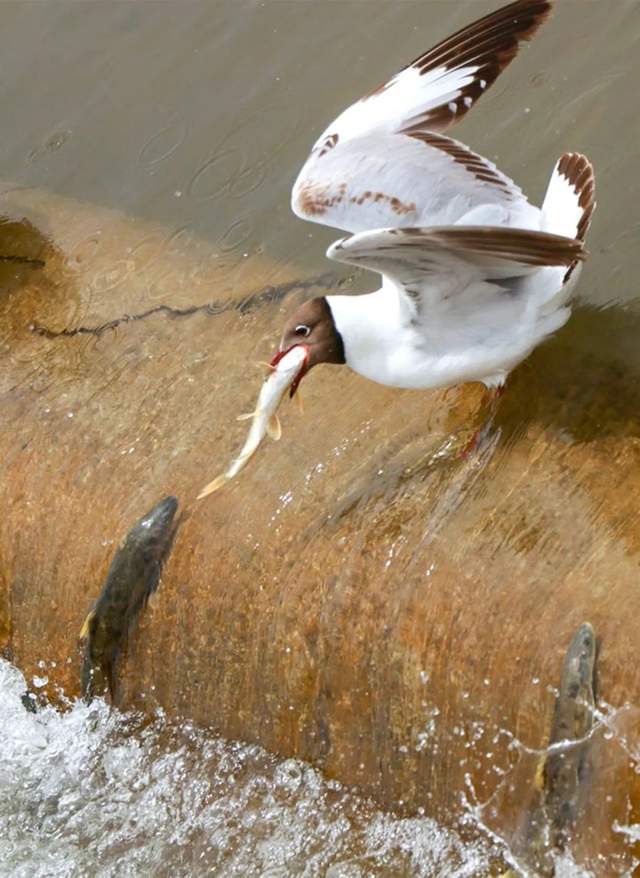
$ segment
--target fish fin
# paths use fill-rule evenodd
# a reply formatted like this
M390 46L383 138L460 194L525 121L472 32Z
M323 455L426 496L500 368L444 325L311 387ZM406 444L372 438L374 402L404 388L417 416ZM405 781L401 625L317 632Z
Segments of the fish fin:
M221 475L208 484L201 490L196 499L199 500L203 499L218 490L227 480L226 473Z
M89 638L91 625L95 616L95 609L92 609L86 617L81 628L79 636L79 640L86 640Z
M277 441L281 438L282 430L280 422L278 416L274 413L269 420L267 426L267 433L271 439Z
M546 757L542 757L537 764L534 779L534 786L539 792L543 792L545 788L545 777Z
M257 414L257 410L253 412L239 415L236 418L237 421L243 421L251 419Z
M271 371L275 371L276 367L271 364L271 363L264 361L257 361L255 365L259 368L267 368L271 373Z
M302 397L300 393L299 388L294 396L295 402L296 400L296 405L300 414L304 414L304 406Z

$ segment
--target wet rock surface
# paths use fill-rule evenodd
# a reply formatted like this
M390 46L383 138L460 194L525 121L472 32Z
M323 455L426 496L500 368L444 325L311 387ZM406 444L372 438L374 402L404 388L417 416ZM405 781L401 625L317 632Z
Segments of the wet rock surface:
M615 333L622 352L639 330L632 316L581 310L560 334L513 373L488 442L478 455L458 456L482 416L482 392L475 385L431 394L377 388L342 369L318 368L302 383L307 415L283 409L283 440L263 447L249 469L220 493L196 505L197 490L233 455L245 428L234 421L253 401L261 375L252 362L270 357L289 303L322 291L330 280L299 280L264 262L248 276L229 276L215 247L190 237L167 242L165 230L42 192L14 190L2 197L1 252L44 262L0 264L8 279L0 303L2 338L0 453L6 465L0 488L0 625L5 653L30 677L46 661L48 695L78 694L77 632L105 576L115 541L163 494L175 495L186 512L153 607L145 613L121 671L122 705L162 708L285 756L299 756L402 813L421 808L445 821L467 796L478 804L501 801L497 831L511 832L507 815L520 811L532 778L513 743L538 751L548 737L559 665L576 626L589 617L601 641L599 692L609 706L639 703L636 667L640 485L640 383L632 369L588 344L602 333ZM598 746L608 773L595 776L586 825L599 827L596 847L583 835L584 858L626 853L630 839L612 828L630 822L638 806L638 721L633 711L618 717L625 730L602 735ZM100 333L66 331L114 324ZM169 309L189 309L191 314L176 319ZM121 320L149 310L145 319Z

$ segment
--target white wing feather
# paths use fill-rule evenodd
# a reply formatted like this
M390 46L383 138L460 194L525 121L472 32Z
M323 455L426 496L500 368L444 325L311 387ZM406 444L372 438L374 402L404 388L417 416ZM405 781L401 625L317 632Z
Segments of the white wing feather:
M329 257L338 261L361 266L382 274L388 286L395 287L408 322L419 325L422 334L434 338L442 331L460 333L460 323L472 316L468 330L475 333L479 327L478 314L484 320L508 324L514 313L522 312L522 296L529 295L529 288L521 282L532 275L560 266L569 267L585 257L582 241L541 232L504 228L454 226L430 228L379 229L360 233L336 242L326 251ZM542 282L538 287L541 296L557 291L556 283L549 291Z
M372 134L347 141L315 161L308 162L293 188L292 209L301 218L353 232L376 228L462 223L473 224L510 225L538 229L540 221L540 210L529 203L519 188L492 163L451 138L425 131L416 131L411 134Z
M319 137L294 186L292 204L295 213L305 219L353 231L385 225L437 224L458 221L539 227L539 211L530 205L514 183L495 169L494 165L453 140L434 134L445 130L468 111L516 55L520 41L529 39L548 16L553 0L517 0L442 41L371 93L345 110ZM473 209L471 218L463 219Z
M529 40L550 14L553 0L517 0L476 21L438 43L373 91L343 111L326 129L312 148L319 153L328 146L326 142L334 133L343 141L369 133L399 131L415 123L432 131L444 131L462 117L488 89L516 55L521 41Z

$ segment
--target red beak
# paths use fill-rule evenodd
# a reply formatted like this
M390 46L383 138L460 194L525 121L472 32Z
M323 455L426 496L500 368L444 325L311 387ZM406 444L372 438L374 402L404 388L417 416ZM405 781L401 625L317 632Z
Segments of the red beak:
M291 386L289 394L290 398L293 397L302 379L309 369L310 347L305 344L291 345L288 349L279 351L273 358L270 365L274 369L280 361L295 347L299 347L305 349L305 359Z

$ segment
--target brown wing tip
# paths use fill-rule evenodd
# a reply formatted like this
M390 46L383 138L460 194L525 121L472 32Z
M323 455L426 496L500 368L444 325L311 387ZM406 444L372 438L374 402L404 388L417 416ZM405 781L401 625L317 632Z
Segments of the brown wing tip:
M410 65L424 74L439 67L443 67L452 70L465 66L473 66L477 68L470 83L464 87L458 97L428 112L425 119L415 118L415 122L427 122L431 130L444 130L465 114L491 85L516 55L521 42L529 41L551 14L554 0L518 0L491 13L452 35L418 58Z
M473 228L461 230L460 243L479 252L488 252L508 259L512 258L525 264L544 266L571 266L577 261L584 260L587 256L582 240L537 231L508 228L494 228L484 227L477 230Z
M555 0L517 0L512 6L518 15L522 14L530 16L531 22L528 29L520 32L519 39L523 41L529 40L537 31L541 25L545 23L552 14Z
M450 248L457 248L531 266L571 266L587 257L587 253L581 240L533 230L481 226L454 226L437 228L406 228L394 230L395 234L412 238L411 242L419 246L421 239L428 238Z
M584 155L577 153L565 153L559 160L557 170L570 184L578 197L578 203L583 212L577 228L576 236L579 240L584 241L596 206L595 195L595 176L592 164Z
M422 55L409 65L419 68L423 73L438 66L458 67L466 63L471 63L481 61L499 61L502 54L506 53L502 67L509 63L515 55L520 42L529 41L551 14L554 0L518 0L498 9L456 32Z

